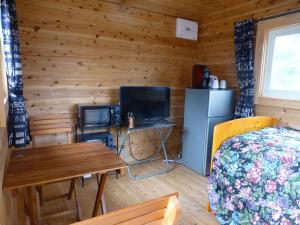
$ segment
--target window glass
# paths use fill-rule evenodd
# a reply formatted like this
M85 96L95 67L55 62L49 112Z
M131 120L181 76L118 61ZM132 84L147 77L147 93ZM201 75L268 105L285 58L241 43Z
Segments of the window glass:
M2 61L4 60L3 56L2 45L1 43L0 46L0 127L6 127L6 121L7 115L8 109L7 111L8 101L7 80L5 68L4 65L6 64ZM2 43L1 38L0 36L0 42Z
M270 31L267 49L266 62L264 89L264 95L270 97L280 98L287 99L300 99L300 25L290 27L277 30Z
M4 66L3 64L4 64L2 60L3 60L3 57L0 56L1 63L0 64L0 77L2 80L2 82L0 82L1 84L1 88L2 90L0 91L4 92L2 94L4 95L2 95L4 99L3 98L4 102L6 101L8 96L7 83L7 79Z

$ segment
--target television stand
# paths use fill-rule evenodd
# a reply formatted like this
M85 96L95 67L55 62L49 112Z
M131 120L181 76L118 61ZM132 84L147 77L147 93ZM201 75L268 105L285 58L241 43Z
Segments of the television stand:
M162 174L168 172L172 169L171 162L174 162L169 157L166 148L165 144L169 137L175 125L174 123L164 120L164 122L158 123L138 124L133 128L127 128L127 131L121 137L121 147L120 154L124 153L124 160L128 166L128 176L132 179L137 180L153 176ZM154 154L144 159L138 159L133 156L131 143L130 138L130 134L135 132L135 133L144 131L146 130L153 130L159 134L160 145ZM164 166L162 169L155 171L149 172L143 175L136 175L136 176L132 174L132 167L156 161L159 154L162 154ZM166 135L163 135L163 129L167 129ZM128 149L125 147L128 139ZM131 155L132 160L129 159Z

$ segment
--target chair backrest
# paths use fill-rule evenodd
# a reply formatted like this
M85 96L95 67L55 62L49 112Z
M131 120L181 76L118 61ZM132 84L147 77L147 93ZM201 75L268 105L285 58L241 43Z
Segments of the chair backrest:
M72 127L70 119L69 114L45 114L41 115L31 116L29 119L30 132L32 136L33 142L33 147L35 147L35 142L34 140L36 135L45 135L50 134L67 133L68 135L68 142L71 143L72 141L71 135L72 129Z
M123 209L90 219L79 222L73 225L140 225L144 224L159 225L175 225L179 223L180 213L180 207L178 197L178 193L174 193L169 195L156 199L140 204Z

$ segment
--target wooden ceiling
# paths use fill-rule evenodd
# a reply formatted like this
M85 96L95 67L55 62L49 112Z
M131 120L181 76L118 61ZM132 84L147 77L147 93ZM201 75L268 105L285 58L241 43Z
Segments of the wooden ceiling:
M225 10L236 5L247 3L251 2L253 0L183 0L123 0L104 0L102 1L118 4L123 7L135 8L145 10L162 14L174 17L179 17L199 21L203 18L205 18L209 15L213 13L220 12Z

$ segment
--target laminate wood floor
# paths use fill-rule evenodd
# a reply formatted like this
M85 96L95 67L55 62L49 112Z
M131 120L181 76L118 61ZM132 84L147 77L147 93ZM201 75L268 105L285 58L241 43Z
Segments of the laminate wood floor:
M140 180L130 180L126 174L116 179L115 175L109 176L105 188L105 194L108 212L146 201L152 199L174 192L178 192L182 210L180 225L214 225L218 224L212 214L207 212L207 178L201 176L181 165L177 165L172 171L166 174ZM47 217L44 219L45 224L54 225L64 225L74 222L76 217L75 213L70 213L66 214L62 212L68 208L75 209L75 201L59 200L45 203L42 208L42 215ZM91 217L92 210L97 188L95 178L87 181L83 189L78 181L77 185L83 219ZM59 192L63 193L68 190L68 182L44 186L44 190L45 196L55 195ZM61 216L51 217L46 215L61 212Z

